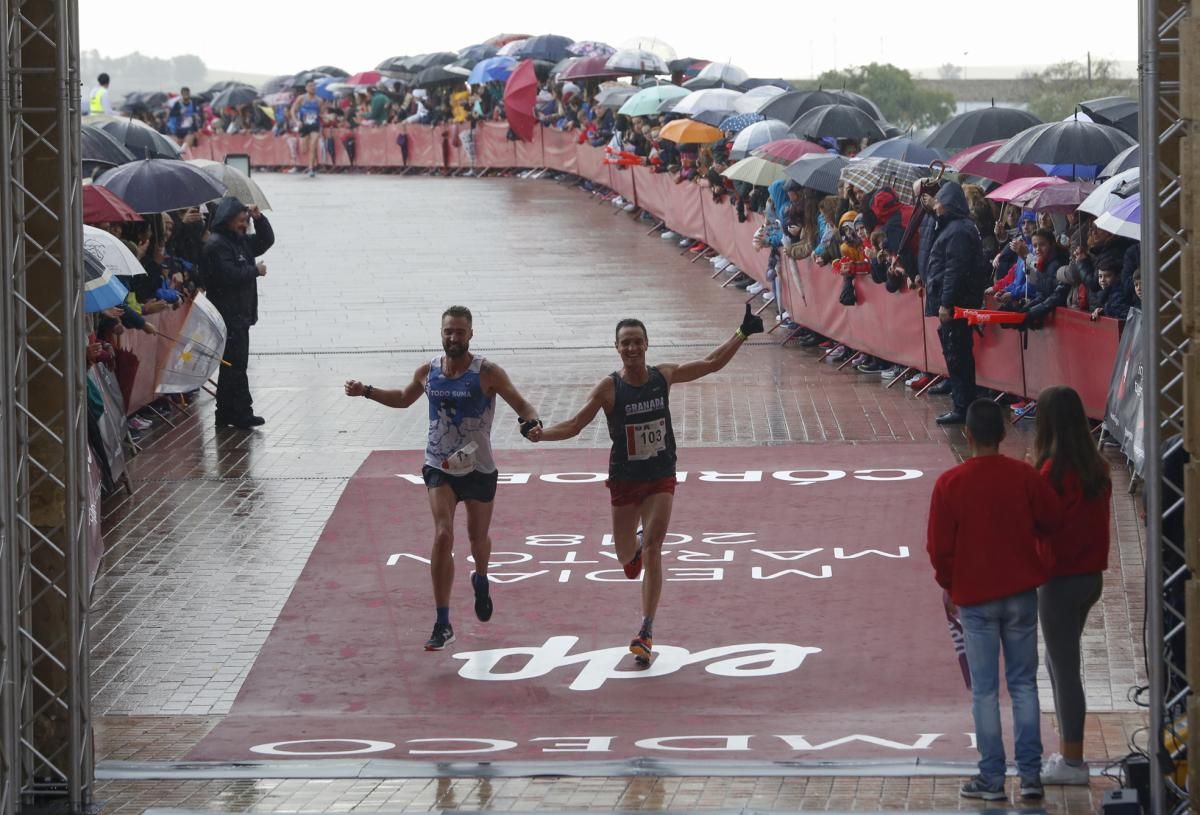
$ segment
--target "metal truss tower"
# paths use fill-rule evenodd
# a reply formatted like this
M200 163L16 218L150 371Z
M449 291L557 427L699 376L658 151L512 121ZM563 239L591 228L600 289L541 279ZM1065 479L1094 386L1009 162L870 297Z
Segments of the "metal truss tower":
M75 0L0 0L3 34L0 38L0 293L0 815L21 809L86 810L92 805L93 769L88 673L86 525L87 519L85 345L83 307L77 8Z

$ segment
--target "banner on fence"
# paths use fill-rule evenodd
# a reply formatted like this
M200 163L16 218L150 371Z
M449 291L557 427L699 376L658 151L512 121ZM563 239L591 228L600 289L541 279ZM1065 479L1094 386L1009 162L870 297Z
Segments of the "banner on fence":
M1141 314L1139 309L1131 308L1128 314L1118 349L1110 386L1104 422L1104 430L1119 442L1123 452L1133 465L1135 473L1141 475L1145 457L1144 439L1143 386L1144 355L1141 334Z

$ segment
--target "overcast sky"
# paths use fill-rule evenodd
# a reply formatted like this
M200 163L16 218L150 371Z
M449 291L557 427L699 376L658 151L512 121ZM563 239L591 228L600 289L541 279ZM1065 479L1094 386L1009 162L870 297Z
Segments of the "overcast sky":
M390 56L462 48L501 32L550 33L617 44L634 36L658 37L675 48L679 55L733 62L758 77L806 78L825 69L877 62L891 62L916 71L950 63L973 68L1083 60L1090 49L1093 57L1133 62L1137 59L1137 0L1097 0L1089 4L1049 2L1032 6L925 0L856 0L850 3L759 0L752 2L571 2L567 0L405 0L401 2L312 0L217 0L149 5L142 0L80 0L81 46L117 57L136 51L159 57L196 53L210 68L265 74L288 73L329 63L352 72L368 69Z

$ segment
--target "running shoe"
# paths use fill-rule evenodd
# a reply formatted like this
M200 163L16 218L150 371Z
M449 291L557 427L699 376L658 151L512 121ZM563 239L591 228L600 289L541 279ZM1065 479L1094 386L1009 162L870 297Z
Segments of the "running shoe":
M865 364L869 361L869 357L864 353L858 353L851 359L850 366L855 367Z
M996 782L989 782L981 776L976 775L961 785L960 790L960 797L993 801L998 800L1004 800L1008 797L1005 791L1003 778Z
M444 649L448 645L454 642L455 638L452 626L448 623L435 623L432 634L425 644L425 651L439 651Z
M643 633L639 633L631 642L629 648L630 652L634 655L636 661L642 664L649 664L652 657L652 649L653 641L651 637Z
M1021 799L1032 800L1041 800L1044 796L1044 787L1040 776L1035 776L1028 778L1021 778L1020 783L1019 791Z
M636 580L640 576L642 569L642 554L643 530L639 529L637 533L638 547L632 560L628 563L623 565L623 570L626 577L631 580Z
M891 381L896 379L904 372L905 368L899 365L893 365L881 373L881 378L886 381Z
M756 281L750 285L745 289L748 294L758 294L765 290L765 286L761 283Z
M480 576L476 573L472 573L471 582L474 593L474 610L478 619L483 622L489 621L493 613L493 604L488 585L488 579ZM481 592L479 586L484 586Z
M677 233L668 230L660 233L660 238L664 240L670 240L677 239L678 237Z
M694 241L692 238L687 237L683 237L679 242L679 247L687 247L691 246Z
M1090 768L1086 761L1076 765L1069 765L1061 754L1053 753L1041 768L1041 779L1044 784L1055 785L1073 785L1088 786L1090 779Z
M772 291L766 291L763 295L764 303L770 303L774 302L775 296Z
M929 384L933 378L931 374L922 374L909 379L906 383L909 388L915 390L920 390Z

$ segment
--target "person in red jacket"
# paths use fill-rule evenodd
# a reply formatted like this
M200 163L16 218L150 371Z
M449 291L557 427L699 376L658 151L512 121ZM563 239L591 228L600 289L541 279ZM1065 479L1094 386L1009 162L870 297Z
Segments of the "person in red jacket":
M1053 690L1060 741L1060 752L1051 755L1042 769L1043 784L1089 784L1089 767L1082 757L1086 703L1081 677L1081 639L1089 611L1102 595L1102 572L1107 568L1111 487L1108 462L1101 456L1091 435L1080 395L1068 386L1053 386L1042 391L1038 398L1037 428L1034 445L1036 466L1060 497L1064 521L1057 531L1042 540L1054 557L1049 579L1038 591L1039 614L1046 651L1046 660Z
M1061 521L1061 504L1050 483L1028 464L999 454L999 446L1005 435L1004 409L986 398L971 402L966 415L966 435L972 457L938 477L931 497L927 548L937 581L960 611L965 634L977 747L981 755L977 774L960 787L962 797L996 800L1006 799L1005 785L1006 763L999 708L999 656L1003 648L1007 685L1013 708L1015 756L1020 776L1021 798L1042 798L1040 716L1036 679L1037 665L1037 588L1047 580L1050 568L1038 539L1054 533ZM993 495L1002 484L1007 498L997 503Z

